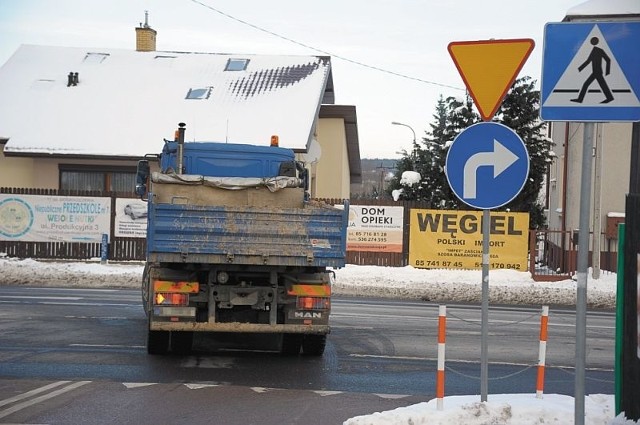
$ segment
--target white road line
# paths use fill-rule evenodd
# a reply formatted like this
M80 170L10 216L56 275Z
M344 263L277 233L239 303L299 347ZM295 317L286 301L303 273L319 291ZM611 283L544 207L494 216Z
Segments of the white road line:
M82 386L90 383L92 381L80 381L71 384L59 389L43 395L21 403L15 405L9 408L0 411L0 418L3 418L21 410L39 403L49 399L53 398L65 393L73 390ZM59 381L64 385L70 381ZM42 388L33 391L41 390L38 392L43 392Z
M0 407L28 398L32 396L48 390L62 385L70 383L70 381L58 381L33 390L27 392L4 400L0 400Z
M98 348L145 348L145 346L141 345L131 345L109 344L89 344L75 343L73 344L69 344L70 347L75 347Z
M77 301L83 299L83 297L74 297L52 296L18 296L2 295L0 298L5 299L31 299L54 300L58 300Z

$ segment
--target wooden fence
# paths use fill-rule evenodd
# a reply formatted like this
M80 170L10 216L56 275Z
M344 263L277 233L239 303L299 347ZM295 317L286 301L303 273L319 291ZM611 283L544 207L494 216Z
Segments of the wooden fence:
M561 280L571 278L576 269L577 247L574 235L570 232L565 232L550 230L530 230L529 241L529 270L535 280L546 281ZM144 261L146 250L146 238L114 237L115 203L116 198L137 198L133 193L124 193L89 191L62 191L47 189L28 189L0 188L1 194L21 194L55 196L77 196L110 197L112 204L111 232L109 239L108 259L112 261ZM101 257L101 243L60 242L36 242L4 241L0 240L0 252L10 257L23 258L81 260ZM350 200L351 205L391 206L404 206L403 241L403 252L374 252L348 251L346 260L348 264L396 267L408 266L409 248L410 216L409 211L414 208L430 208L426 203L411 201L399 201L368 199ZM617 268L617 244L613 241L605 238L600 258L601 270L615 272ZM332 204L343 204L343 199L321 199Z

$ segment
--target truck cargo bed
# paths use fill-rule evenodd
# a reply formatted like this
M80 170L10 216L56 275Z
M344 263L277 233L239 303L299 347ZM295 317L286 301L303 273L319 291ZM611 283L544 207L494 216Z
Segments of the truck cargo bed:
M294 266L329 267L343 267L345 263L346 243L346 230L348 218L348 205L342 210L327 206L307 205L303 208L262 208L247 206L210 206L160 203L149 203L148 234L147 248L149 261L160 262Z

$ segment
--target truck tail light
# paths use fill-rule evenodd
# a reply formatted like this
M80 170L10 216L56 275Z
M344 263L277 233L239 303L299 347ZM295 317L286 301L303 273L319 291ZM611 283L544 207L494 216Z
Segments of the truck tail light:
M187 306L189 303L189 295L184 293L155 293L155 305L162 305L183 306Z
M178 281L156 280L153 283L154 297L154 304L160 306L188 306L189 302L189 294L197 294L199 291L199 283L191 281Z
M153 283L154 292L179 293L193 293L197 294L199 291L199 283L190 281L177 281L155 280Z
M293 284L287 291L288 295L292 295L300 297L304 296L319 297L329 297L331 294L331 289L330 285L326 284L318 285L320 284Z
M330 307L330 298L324 297L313 297L308 296L304 297L297 297L297 309L306 310L328 310Z

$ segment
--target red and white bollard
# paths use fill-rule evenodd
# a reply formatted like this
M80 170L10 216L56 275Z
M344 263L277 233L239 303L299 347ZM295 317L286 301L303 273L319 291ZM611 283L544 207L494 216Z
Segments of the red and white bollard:
M546 353L547 335L549 306L543 306L542 311L540 327L539 358L537 375L536 390L536 398L543 398L545 367Z
M439 308L438 333L438 355L437 364L436 387L437 410L443 410L444 387L445 379L445 350L446 328L446 306L441 305Z

